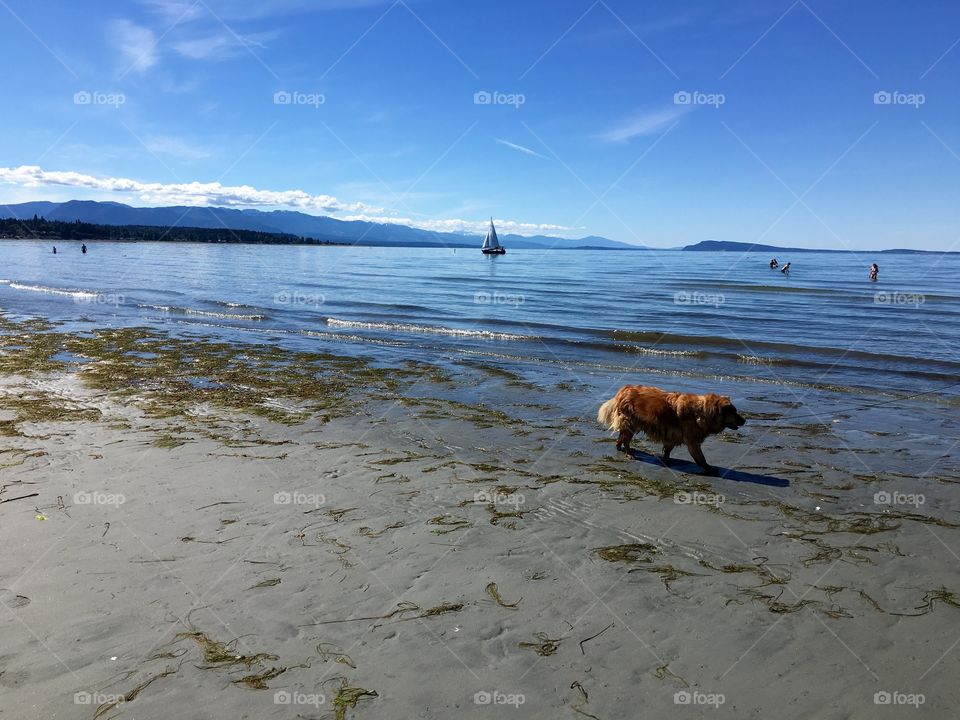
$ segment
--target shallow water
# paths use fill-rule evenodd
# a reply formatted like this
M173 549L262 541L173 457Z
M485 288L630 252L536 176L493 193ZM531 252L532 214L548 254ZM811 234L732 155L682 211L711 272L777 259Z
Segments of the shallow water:
M923 392L939 398L958 397L957 387L947 387L960 377L960 255L877 255L805 253L779 259L794 262L789 277L767 267L767 255L668 251L511 251L499 258L467 250L90 242L88 255L65 243L54 256L48 242L4 241L0 246L0 307L16 315L42 315L80 329L95 325L146 325L240 340L378 356L387 361L410 358L448 365L467 358L506 365L534 383L580 380L595 385L637 374L669 374L660 384L691 390L723 383L778 383L786 386L896 395ZM869 262L880 264L880 282L867 281Z

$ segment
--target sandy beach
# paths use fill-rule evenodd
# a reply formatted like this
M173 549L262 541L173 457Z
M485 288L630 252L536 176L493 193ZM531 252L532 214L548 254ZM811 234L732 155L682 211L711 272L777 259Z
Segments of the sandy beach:
M80 337L7 321L0 383L3 648L0 657L1 718L486 718L782 717L793 718L947 717L960 699L955 677L960 636L960 523L956 493L960 470L947 437L957 436L957 408L932 402L843 413L825 396L799 398L758 391L736 399L749 424L706 442L705 453L727 476L703 478L683 452L670 470L643 454L621 456L593 419L600 399L575 383L538 387L503 368L465 365L460 377L423 365L389 368L323 354L288 354L267 345L233 349L202 340L175 342L154 331L95 331ZM562 394L582 400L582 414L559 417L554 402ZM483 404L462 399L485 376Z

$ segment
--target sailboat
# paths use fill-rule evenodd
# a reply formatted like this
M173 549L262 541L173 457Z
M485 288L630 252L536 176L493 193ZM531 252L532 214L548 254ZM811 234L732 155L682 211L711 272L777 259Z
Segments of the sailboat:
M491 216L489 229L485 237L481 250L483 254L490 255L502 255L506 253L505 248L500 245L494 225L493 221Z

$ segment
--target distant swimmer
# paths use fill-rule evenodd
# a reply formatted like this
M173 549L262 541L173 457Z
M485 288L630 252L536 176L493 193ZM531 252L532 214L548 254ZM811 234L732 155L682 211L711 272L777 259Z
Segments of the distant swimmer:
M870 270L869 278L871 281L875 281L878 279L878 275L879 269L877 263L872 263Z
M788 262L782 267L781 272L783 274L789 274L789 272L791 264L792 263Z
M81 250L82 254L86 254L87 250L87 246L84 244L81 245Z
M52 252L54 253L52 254L57 254L57 251L56 246L53 246Z
M772 258L769 263L769 268L774 269L778 267L778 262L776 258Z

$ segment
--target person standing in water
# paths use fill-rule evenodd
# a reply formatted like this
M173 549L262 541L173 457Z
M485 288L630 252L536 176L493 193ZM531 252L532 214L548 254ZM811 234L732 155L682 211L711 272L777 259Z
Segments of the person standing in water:
M774 269L778 267L778 262L776 258L772 258L769 263L769 268Z
M871 281L875 281L878 279L878 275L879 269L877 263L872 263L870 270L869 278Z
M81 245L81 250L82 254L86 254L87 250L87 246L84 244Z
M53 246L52 250L53 254L57 254L57 251L56 246Z
M781 270L781 273L786 275L789 274L791 263L787 262L783 267Z

